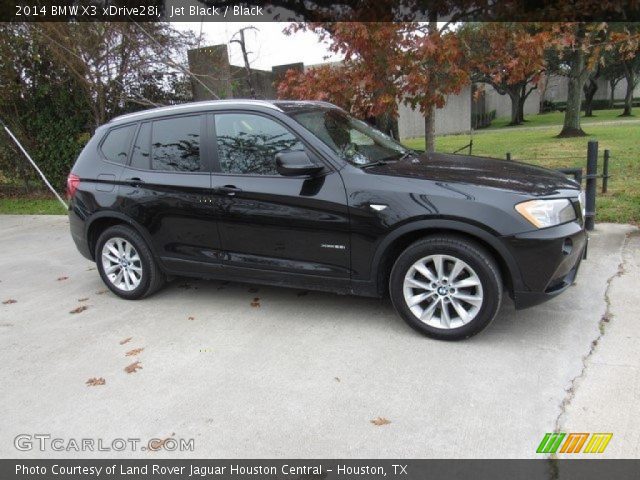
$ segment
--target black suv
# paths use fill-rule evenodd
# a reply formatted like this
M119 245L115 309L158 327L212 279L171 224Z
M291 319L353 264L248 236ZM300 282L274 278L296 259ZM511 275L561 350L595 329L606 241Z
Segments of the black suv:
M557 172L520 163L488 158L446 154L424 154L413 151L335 106L322 102L233 100L204 102L165 107L118 117L98 129L77 160L68 179L69 212L72 237L81 253L96 263L102 279L112 292L125 299L138 299L157 291L170 276L191 276L258 283L369 296L389 295L396 309L409 325L435 338L464 339L484 329L497 314L505 290L521 309L555 296L572 284L586 247L580 186Z

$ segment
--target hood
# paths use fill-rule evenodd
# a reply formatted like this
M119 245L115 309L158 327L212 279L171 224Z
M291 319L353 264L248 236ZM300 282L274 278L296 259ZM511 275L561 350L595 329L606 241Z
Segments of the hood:
M486 157L436 153L429 154L418 154L397 162L390 162L384 165L377 165L366 169L367 173L424 179L444 183L459 183L496 188L521 193L536 195L551 195L563 189L579 190L579 185L575 182L570 180L562 173L552 170L523 163Z

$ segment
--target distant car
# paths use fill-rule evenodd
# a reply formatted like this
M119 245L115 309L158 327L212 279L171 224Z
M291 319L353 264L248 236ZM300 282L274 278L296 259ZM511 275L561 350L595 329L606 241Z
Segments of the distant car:
M506 290L518 309L535 305L564 291L573 282L587 245L579 185L557 172L520 163L488 158L446 154L425 154L413 151L335 106L323 102L234 100L203 102L155 109L118 117L98 129L77 160L68 179L69 215L72 236L82 255L96 262L101 277L111 291L125 299L138 299L157 291L170 276L189 276L283 286L376 297L389 294L397 311L409 325L435 339L462 339L478 333L494 319Z

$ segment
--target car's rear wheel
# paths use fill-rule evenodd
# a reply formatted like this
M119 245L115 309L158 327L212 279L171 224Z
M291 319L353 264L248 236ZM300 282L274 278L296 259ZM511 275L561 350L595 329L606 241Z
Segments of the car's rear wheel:
M502 298L502 281L499 269L491 254L479 244L463 237L451 235L439 235L424 238L410 245L397 259L390 275L389 291L394 307L407 323L417 330L433 338L455 340L467 338L476 334L488 326L498 312Z
M157 290L164 284L165 278L158 266L151 251L141 236L133 229L125 225L116 225L105 230L100 236L96 244L95 257L97 266L102 279L108 288L117 295L126 299L137 299L149 295Z

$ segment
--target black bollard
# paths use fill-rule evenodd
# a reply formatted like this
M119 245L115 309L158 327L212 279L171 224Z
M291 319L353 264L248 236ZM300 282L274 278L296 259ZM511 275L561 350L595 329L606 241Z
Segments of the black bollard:
M598 141L589 141L588 144L587 159L586 182L586 186L585 190L586 198L585 228L590 231L594 229L595 222L596 204L597 168L598 146Z

